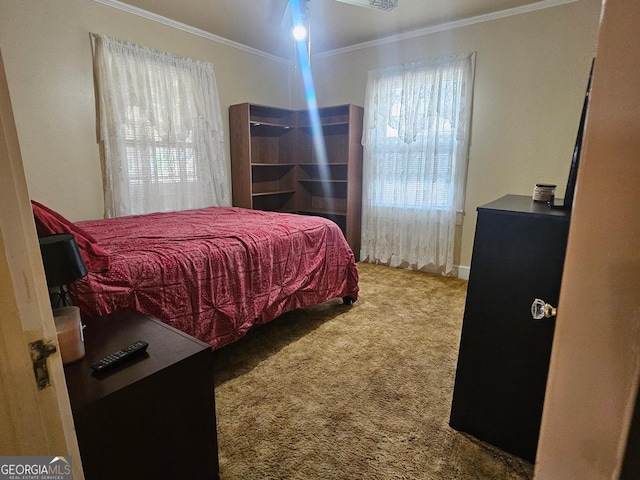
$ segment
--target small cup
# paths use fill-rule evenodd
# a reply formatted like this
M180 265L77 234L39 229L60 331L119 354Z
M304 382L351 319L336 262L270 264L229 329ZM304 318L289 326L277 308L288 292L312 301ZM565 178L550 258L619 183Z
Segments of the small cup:
M83 326L81 320L79 307L75 306L67 306L59 308L53 310L53 314L57 333L58 344L63 364L72 363L85 357L85 350L83 334Z
M557 186L553 184L549 184L537 183L534 188L532 200L536 202L549 203L553 203Z

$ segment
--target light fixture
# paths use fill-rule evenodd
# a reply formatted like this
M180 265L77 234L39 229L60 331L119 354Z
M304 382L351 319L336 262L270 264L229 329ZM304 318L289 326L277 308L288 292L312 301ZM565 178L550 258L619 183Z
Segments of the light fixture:
M301 41L308 38L309 28L309 17L308 0L297 0L288 2L291 9L291 32L294 40Z
M40 248L48 287L51 289L59 288L51 294L51 302L53 308L64 306L72 305L67 288L68 285L87 275L88 270L79 250L75 237L71 234L66 233L46 236L39 238Z
M295 23L292 29L292 35L295 40L300 41L305 40L307 37L307 30L303 23Z
M310 63L311 57L311 39L309 9L308 4L309 0L288 0L287 9L285 13L285 17L289 16L291 23L291 31L294 41L295 49L300 53L305 51L307 58L307 62Z

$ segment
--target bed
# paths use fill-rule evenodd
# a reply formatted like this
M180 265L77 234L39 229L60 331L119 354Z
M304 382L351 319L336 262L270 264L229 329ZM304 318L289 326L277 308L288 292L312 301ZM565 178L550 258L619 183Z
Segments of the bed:
M170 213L160 213L72 223L37 202L32 202L38 235L68 232L75 235L89 270L88 275L70 286L70 292L83 317L90 318L120 310L131 309L158 319L219 349L241 338L254 325L269 322L285 312L339 298L350 304L358 297L358 274L353 253L338 226L329 220L319 217L262 211L231 207L214 207Z

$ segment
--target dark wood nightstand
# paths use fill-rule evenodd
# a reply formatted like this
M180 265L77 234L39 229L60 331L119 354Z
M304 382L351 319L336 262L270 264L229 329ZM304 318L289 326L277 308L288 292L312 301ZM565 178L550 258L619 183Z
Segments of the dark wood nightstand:
M218 479L218 461L214 390L212 368L213 359L210 346L163 323L134 312L119 312L85 322L85 359L65 366L66 379L85 476L88 480L109 479ZM147 351L121 366L99 375L93 374L90 364L111 353L118 351L137 340L149 342Z

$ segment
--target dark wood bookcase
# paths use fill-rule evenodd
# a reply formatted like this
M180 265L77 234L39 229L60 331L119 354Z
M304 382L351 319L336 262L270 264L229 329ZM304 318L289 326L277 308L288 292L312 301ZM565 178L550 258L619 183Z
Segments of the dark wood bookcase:
M355 105L344 105L321 108L317 111L320 125L318 129L313 128L313 115L307 110L293 110L246 103L231 106L229 110L231 163L232 171L233 204L238 207L322 216L339 224L357 259L360 250L361 205L362 187L362 130L363 108ZM318 139L314 140L314 130L322 132Z

